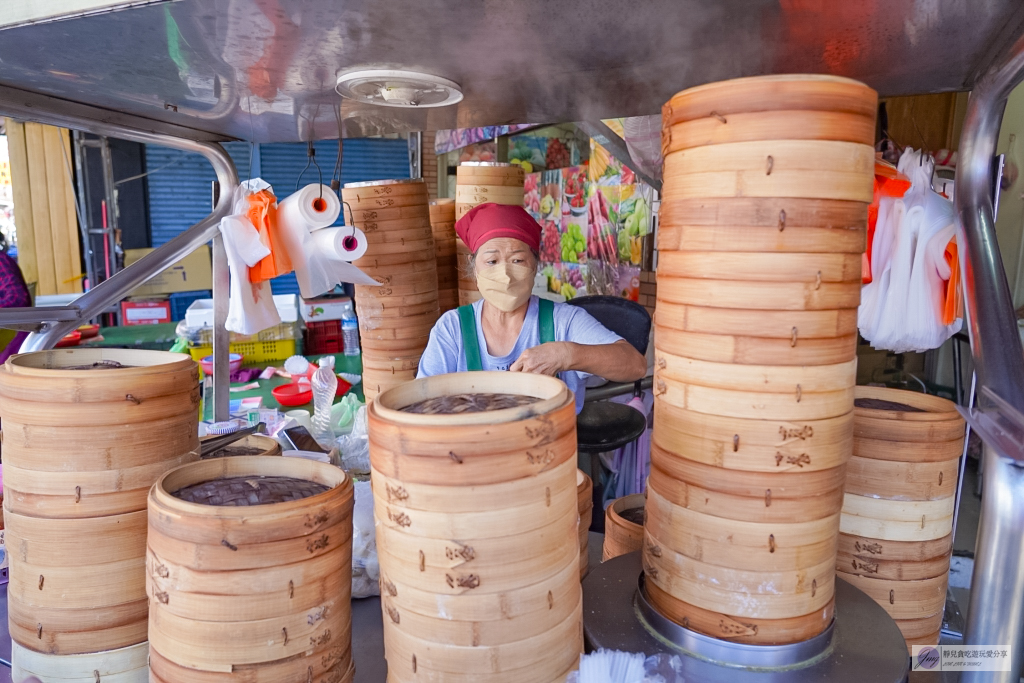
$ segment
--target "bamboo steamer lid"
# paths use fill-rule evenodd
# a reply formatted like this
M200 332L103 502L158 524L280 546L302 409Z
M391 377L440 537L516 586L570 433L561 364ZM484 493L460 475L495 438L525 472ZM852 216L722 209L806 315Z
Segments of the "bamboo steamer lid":
M715 114L726 116L739 112L763 112L777 110L848 112L873 117L877 108L877 92L855 80L837 76L812 74L785 74L739 78L701 85L677 93L663 106L663 120L672 124Z
M640 550L643 544L643 524L638 524L623 517L623 513L627 510L643 509L645 504L645 496L641 494L633 494L617 499L607 506L605 512L605 533L602 557L605 562L615 557Z
M171 664L183 669L225 674L235 667L267 665L285 671L298 659L334 659L338 671L347 672L351 664L348 566L351 562L352 483L342 470L309 460L242 456L201 461L169 472L153 487L150 496L148 580L153 597L149 630L152 648ZM171 492L219 479L251 478L215 495L250 496L262 485L260 477L270 477L267 486L289 485L288 491L309 489L312 495L286 493L282 502L237 506L200 504L177 498ZM189 680L187 676L174 677L175 666L164 667L169 680ZM295 671L307 672L306 662Z

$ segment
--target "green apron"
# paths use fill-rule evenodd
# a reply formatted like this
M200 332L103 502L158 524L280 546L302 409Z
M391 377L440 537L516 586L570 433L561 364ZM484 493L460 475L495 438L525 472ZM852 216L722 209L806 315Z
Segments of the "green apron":
M466 305L458 308L464 350L468 371L479 371L483 370L474 312L472 305ZM554 341L553 302L547 299L541 298L538 301L538 315L539 339L541 344Z

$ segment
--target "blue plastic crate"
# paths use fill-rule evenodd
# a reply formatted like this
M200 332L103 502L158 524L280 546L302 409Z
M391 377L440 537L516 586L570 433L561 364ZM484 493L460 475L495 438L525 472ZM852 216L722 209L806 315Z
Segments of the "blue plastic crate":
M179 321L185 318L186 311L191 304L200 299L209 299L212 295L211 291L207 290L196 291L172 293L168 296L170 304L172 321Z

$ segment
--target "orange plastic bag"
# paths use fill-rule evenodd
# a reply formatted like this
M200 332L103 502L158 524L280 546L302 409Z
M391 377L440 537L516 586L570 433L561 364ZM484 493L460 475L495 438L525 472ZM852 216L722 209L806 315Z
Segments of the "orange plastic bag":
M879 204L882 197L903 197L911 185L910 179L897 171L896 167L880 158L876 158L874 173L874 189L873 200L868 209L868 221L866 251L862 256L862 284L869 284L872 280L871 260L873 239L879 211Z
M950 325L963 316L963 304L962 283L956 238L954 237L948 244L945 251L945 259L951 270L950 278L947 282L943 306L943 325Z
M251 283L260 283L293 271L293 265L282 243L278 230L277 217L276 198L267 188L246 196L249 203L248 217L259 233L261 242L270 249L271 254L249 269L249 278Z

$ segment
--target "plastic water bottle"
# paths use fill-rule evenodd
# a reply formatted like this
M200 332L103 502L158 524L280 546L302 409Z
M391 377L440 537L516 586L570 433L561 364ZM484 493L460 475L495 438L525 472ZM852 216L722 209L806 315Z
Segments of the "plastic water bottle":
M361 353L359 338L359 332L357 320L353 317L347 317L342 320L342 329L344 350L343 353L347 356L355 356Z
M313 436L323 447L328 448L334 438L333 428L331 422L331 412L338 384L337 376L334 371L334 356L329 355L320 359L318 368L313 374L311 381L313 395L314 411L312 418Z

